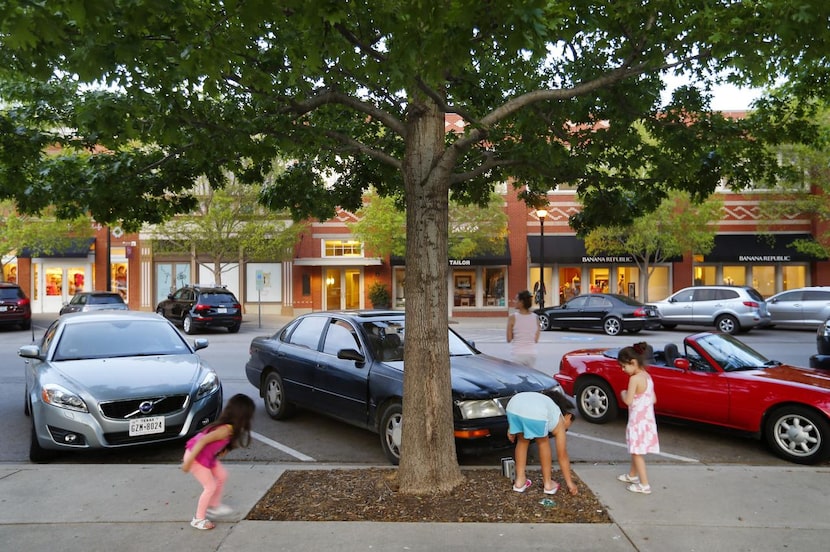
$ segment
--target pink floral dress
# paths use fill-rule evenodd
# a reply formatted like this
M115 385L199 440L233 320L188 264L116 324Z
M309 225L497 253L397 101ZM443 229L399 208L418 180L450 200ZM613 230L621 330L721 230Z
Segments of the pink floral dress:
M646 389L643 393L635 395L634 399L628 410L628 420L626 430L626 439L629 453L640 455L659 452L659 443L653 405L654 401L654 391L653 382L650 376L646 375L647 383Z

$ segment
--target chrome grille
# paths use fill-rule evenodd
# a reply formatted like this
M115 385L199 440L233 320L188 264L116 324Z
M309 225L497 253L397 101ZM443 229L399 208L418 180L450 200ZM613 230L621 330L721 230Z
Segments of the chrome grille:
M186 393L179 395L148 397L136 399L129 399L125 400L100 403L99 407L103 416L113 419L126 419L145 415L150 416L157 416L166 415L183 410L187 406L189 397ZM140 413L139 409L139 405L147 401L153 403L153 407L152 411L145 414Z

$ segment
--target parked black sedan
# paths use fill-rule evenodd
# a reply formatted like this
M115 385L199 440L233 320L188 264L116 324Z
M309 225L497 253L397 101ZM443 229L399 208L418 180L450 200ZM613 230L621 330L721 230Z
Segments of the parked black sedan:
M274 335L253 338L250 348L250 358L246 365L246 377L258 389L267 413L275 420L286 419L295 407L307 408L378 433L384 453L393 464L399 463L401 438L405 327L405 318L403 312L375 311L349 311L345 312L317 312L299 316ZM551 376L515 363L482 354L457 334L448 328L456 450L463 453L508 448L505 408L509 399L518 392L551 390L559 386Z
M616 294L592 293L578 296L558 306L546 307L535 311L539 317L541 330L580 328L601 328L609 335L617 335L623 331L635 333L645 329L656 329L660 327L660 317L657 308L652 305L647 305L625 295Z

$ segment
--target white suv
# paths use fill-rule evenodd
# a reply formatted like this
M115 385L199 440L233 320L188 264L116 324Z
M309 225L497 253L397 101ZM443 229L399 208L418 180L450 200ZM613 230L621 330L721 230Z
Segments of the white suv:
M764 297L756 290L748 286L694 286L680 290L664 300L652 302L658 309L662 318L661 323L664 328L671 329L680 324L689 325L715 326L719 331L730 334L770 325L771 319Z

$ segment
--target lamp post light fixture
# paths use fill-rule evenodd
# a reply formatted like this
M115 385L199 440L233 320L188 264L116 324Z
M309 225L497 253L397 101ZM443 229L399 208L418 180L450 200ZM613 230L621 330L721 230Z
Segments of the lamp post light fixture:
M537 292L537 301L539 309L544 308L545 298L544 271L544 261L545 257L544 248L544 221L549 212L545 209L540 208L536 210L536 214L540 222L540 259L539 263L540 267L540 273Z

